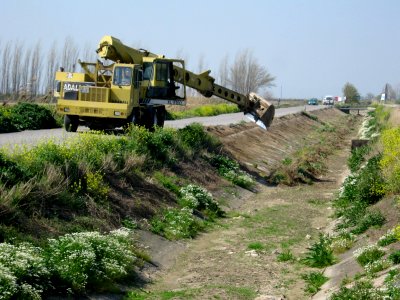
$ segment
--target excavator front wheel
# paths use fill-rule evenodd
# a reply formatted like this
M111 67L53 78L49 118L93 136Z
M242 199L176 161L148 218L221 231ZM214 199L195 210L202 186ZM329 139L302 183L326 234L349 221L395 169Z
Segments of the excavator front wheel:
M65 115L64 118L64 126L66 131L69 132L76 132L79 125L79 117L75 115Z

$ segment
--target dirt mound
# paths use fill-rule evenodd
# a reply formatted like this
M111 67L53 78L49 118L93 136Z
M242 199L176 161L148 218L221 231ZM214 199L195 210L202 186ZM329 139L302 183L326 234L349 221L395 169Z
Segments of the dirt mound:
M341 116L346 115L337 109L328 108L310 113L306 112L285 116L275 119L271 127L266 131L252 123L238 124L227 126L221 126L211 127L207 130L218 137L224 145L226 151L245 166L251 173L263 176L268 176L281 161L305 145L314 142L312 136L307 133L314 129L322 124L328 123L334 126Z

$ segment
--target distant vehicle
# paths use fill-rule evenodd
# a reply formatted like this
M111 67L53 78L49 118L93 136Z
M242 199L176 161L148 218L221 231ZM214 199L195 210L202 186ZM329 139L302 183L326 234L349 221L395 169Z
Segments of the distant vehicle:
M308 105L318 105L318 100L316 98L312 98L308 100Z
M330 95L326 96L325 96L322 101L322 104L325 105L332 105L334 104L334 100L333 96L328 96Z

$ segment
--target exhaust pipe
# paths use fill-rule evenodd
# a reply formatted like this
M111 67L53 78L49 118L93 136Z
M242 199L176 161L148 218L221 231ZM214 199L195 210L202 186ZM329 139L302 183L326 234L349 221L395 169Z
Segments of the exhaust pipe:
M270 126L273 120L275 113L275 109L273 105L263 98L254 93L250 93L247 98L246 108L244 112L245 116L257 124L260 128L266 129Z

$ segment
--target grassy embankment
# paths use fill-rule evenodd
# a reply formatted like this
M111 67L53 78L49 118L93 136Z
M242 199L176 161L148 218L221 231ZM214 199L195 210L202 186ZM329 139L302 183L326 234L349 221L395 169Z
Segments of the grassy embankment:
M348 161L348 166L352 173L348 176L333 203L335 210L335 215L339 220L332 234L321 234L318 241L311 245L303 261L307 266L318 268L302 278L307 282L306 290L311 294L316 293L328 278L323 275L323 268L339 263L339 255L349 250L353 251L353 258L362 268L363 272L355 274L354 278L344 277L340 289L331 295L329 299L400 299L400 290L396 283L399 279L400 273L398 266L400 254L398 247L400 236L400 227L398 223L398 197L400 190L400 163L398 159L400 146L400 131L398 127L392 127L388 122L390 110L381 106L377 106L375 111L368 112L368 117L363 124L361 138L370 139L370 143L366 146L353 150ZM392 269L386 275L383 285L376 288L373 284L376 277L389 268ZM358 240L365 239L366 232L373 242L363 247L354 248ZM296 179L296 176L287 177Z
M295 282L302 280L307 282L306 292L307 296L316 292L320 285L327 280L319 270L314 271L313 267L325 263L323 258L313 263L314 252L318 253L320 248L324 247L327 239L323 239L304 255L304 248L299 250L305 244L304 237L310 233L314 239L319 233L311 224L313 218L319 218L321 214L321 203L326 204L326 200L317 198L322 194L330 190L314 192L312 186L302 187L301 183L311 184L326 172L328 157L334 154L343 147L343 138L351 133L357 127L358 120L353 116L343 115L332 123L323 122L314 115L306 115L316 121L315 128L306 134L312 135L315 142L305 145L289 157L282 159L282 164L271 177L270 181L276 184L298 185L296 187L285 189L279 189L276 193L270 194L270 190L256 196L258 200L252 199L247 207L243 209L252 213L234 212L229 213L230 218L224 219L217 233L213 237L217 236L226 237L215 241L210 240L208 247L218 246L226 249L218 256L215 250L208 254L207 249L194 249L194 254L198 260L205 260L209 254L213 261L218 261L217 266L210 265L207 272L204 276L204 282L186 282L180 285L180 290L164 290L165 286L161 283L147 292L134 291L130 293L129 299L171 299L175 297L201 299L201 295L206 295L225 298L240 299L254 299L258 294L257 290L261 289L260 282L265 281L267 285L275 281L266 279L266 274L283 274L276 288L291 288ZM195 267L195 262L189 260L176 267L183 272L186 264L190 265L190 272L194 272L199 276L206 267L200 266ZM222 271L211 285L207 280L217 273L214 269ZM245 259L248 251L254 251L256 258ZM190 274L186 272L179 276L183 281ZM274 261L281 262L281 266L276 266ZM235 270L241 270L240 274L234 274ZM231 280L221 281L225 276ZM241 289L236 289L239 280ZM204 250L204 255L200 256L200 250ZM327 254L333 261L333 254ZM273 204L277 198L278 204ZM227 265L222 264L227 260ZM228 252L230 258L226 258ZM256 209L251 206L256 205Z
M115 283L132 277L132 269L148 257L131 242L130 231L138 227L151 230L170 239L188 238L194 236L224 214L218 203L206 189L200 185L204 183L197 177L191 178L191 172L196 173L203 168L217 178L218 174L239 185L249 188L254 184L253 180L239 168L237 163L221 154L221 145L199 125L195 124L179 130L157 128L153 134L142 128L132 128L126 135L117 137L89 132L78 135L60 144L49 140L31 148L20 147L12 151L4 150L0 152L0 216L0 237L2 252L0 259L0 296L4 299L23 297L38 299L45 295L58 293L75 295L94 290L112 290Z
M354 258L362 268L363 272L356 274L355 278L347 278L342 283L342 287L332 295L331 299L379 299L400 299L400 289L397 284L400 277L399 264L400 263L398 246L400 238L400 227L398 222L399 208L398 196L400 192L400 163L399 159L400 139L400 129L389 124L390 109L382 106L377 106L375 111L369 113L369 118L363 123L362 137L370 139L370 143L366 146L354 150L348 162L351 175L347 177L337 198L334 203L336 215L340 220L337 226L337 233L328 245L332 249L341 252L352 249ZM369 244L357 249L352 248L357 240L365 238L365 232L371 237ZM374 288L373 281L381 273L390 268L391 270L385 275L384 284ZM352 283L351 287L346 285Z

